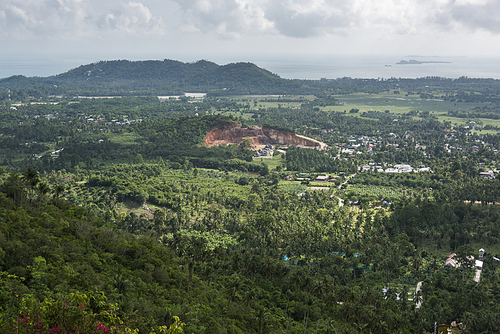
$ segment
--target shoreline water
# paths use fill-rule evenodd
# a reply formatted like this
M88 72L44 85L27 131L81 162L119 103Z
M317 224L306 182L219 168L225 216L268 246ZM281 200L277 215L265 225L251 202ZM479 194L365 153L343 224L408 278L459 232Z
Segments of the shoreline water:
M322 78L335 79L344 77L357 78L417 78L431 76L435 77L456 78L465 76L471 78L487 78L500 79L500 59L488 58L443 57L405 56L335 56L327 57L323 56L309 57L279 56L269 57L261 56L238 60L225 57L212 57L215 59L206 59L221 65L233 62L251 62L285 79L303 79L318 80ZM49 56L0 55L0 80L14 75L23 75L29 77L45 77L60 74L83 65L101 60L95 56L67 56L63 55ZM421 64L415 64L397 65L402 59L407 61L413 59L426 62ZM162 59L152 57L131 60ZM182 61L193 61L173 57L167 59L174 59ZM427 62L431 59L437 62ZM105 59L112 60L117 58Z

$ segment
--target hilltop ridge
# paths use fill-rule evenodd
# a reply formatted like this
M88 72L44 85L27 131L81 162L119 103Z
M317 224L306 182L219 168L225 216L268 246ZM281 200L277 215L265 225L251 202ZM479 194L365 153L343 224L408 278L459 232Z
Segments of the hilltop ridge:
M201 92L209 92L219 95L274 93L279 94L293 93L302 88L300 82L281 78L277 75L252 63L243 62L221 65L205 60L188 63L166 59L162 60L132 61L124 60L101 61L80 66L76 68L54 76L44 77L34 77L14 76L0 80L0 89L17 89L36 88L50 94L94 94L98 92L103 95L107 94L134 95L140 94L147 95L164 93L181 93L186 91Z

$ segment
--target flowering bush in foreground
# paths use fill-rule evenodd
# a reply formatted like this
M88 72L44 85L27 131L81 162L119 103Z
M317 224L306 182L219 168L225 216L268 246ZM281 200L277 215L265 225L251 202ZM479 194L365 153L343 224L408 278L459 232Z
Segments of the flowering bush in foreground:
M99 334L103 333L124 334L138 333L138 329L135 328L136 320L126 321L117 316L118 308L116 304L107 302L106 296L102 293L87 292L89 293L74 293L54 299L46 298L42 301L36 300L33 295L26 295L21 298L16 295L19 300L18 307L10 308L10 313L5 311L0 313L0 330L13 333L60 334L81 334L86 333ZM174 317L174 322L170 327L164 326L159 326L152 328L150 334L175 334L182 333L183 324L178 317Z
M19 307L10 314L10 319L2 323L2 327L8 328L14 333L70 333L74 334L87 333L137 333L136 329L132 328L116 315L118 308L116 304L111 303L107 303L107 299L103 293L97 293L89 292L85 294L81 293L73 293L54 299L50 298L46 298L42 301L36 300L33 295L26 295L22 297L19 303Z

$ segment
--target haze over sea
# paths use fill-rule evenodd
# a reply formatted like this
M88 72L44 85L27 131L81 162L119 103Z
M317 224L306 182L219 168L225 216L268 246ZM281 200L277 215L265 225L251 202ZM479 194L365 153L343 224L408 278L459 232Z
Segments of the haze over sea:
M345 77L358 78L414 78L430 76L453 78L464 76L471 78L489 78L500 79L500 58L437 57L416 55L396 56L301 56L294 55L273 56L258 55L238 57L220 56L206 57L206 59L221 65L234 62L251 62L276 74L285 79L318 79L323 78L332 79ZM200 58L158 56L149 58L141 57L128 57L102 58L102 56L83 55L71 56L66 55L38 56L8 54L10 55L0 55L0 78L5 78L13 75L36 76L42 77L60 74L79 66L103 60L126 59L132 60L161 59L173 59L188 62L199 60ZM421 61L448 62L446 63L427 63L416 65L395 65L401 60L409 60L414 59Z

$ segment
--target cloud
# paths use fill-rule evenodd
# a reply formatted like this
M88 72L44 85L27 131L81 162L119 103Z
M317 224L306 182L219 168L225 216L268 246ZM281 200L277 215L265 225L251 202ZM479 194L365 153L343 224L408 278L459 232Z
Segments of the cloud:
M161 17L154 16L148 8L139 2L130 2L126 3L115 1L108 1L104 6L90 0L4 0L0 12L0 36L11 38L27 38L34 37L38 38L95 36L97 34L113 32L121 32L125 34L139 34L162 33L163 23Z
M357 20L356 10L348 2L340 0L328 1L316 0L312 1L298 0L287 0L289 1L274 2L267 8L265 17L272 22L280 34L291 37L308 37L320 35L326 33L340 33L342 29L353 25Z
M77 0L2 0L0 11L0 39L21 41L30 39L51 40L56 41L61 38L72 39L76 41L99 39L108 42L122 41L134 36L142 42L151 37L152 44L155 36L166 35L173 39L184 40L194 39L214 41L218 39L225 41L236 40L243 42L251 36L272 44L277 40L322 38L334 40L337 35L345 43L355 40L380 40L395 41L402 36L436 39L446 34L455 36L472 35L479 31L494 34L500 34L500 18L496 15L500 10L500 1L495 0L289 0Z
M493 0L450 0L445 3L435 14L432 18L433 22L438 26L444 29L463 29L471 31L481 30L496 34L500 33L500 18L498 14L500 11L500 2Z
M184 31L209 32L215 32L221 36L234 38L243 36L241 34L267 32L272 25L272 23L265 19L263 9L259 4L259 1L235 0L173 0L177 2L185 19L183 25L187 28L183 28Z
M224 34L231 34L238 36L249 34L278 34L291 37L307 37L319 35L329 31L335 31L350 26L355 18L352 8L341 0L294 0L278 1L268 0L175 0L179 5L187 20L185 25L197 27L200 31L212 30Z
M109 13L100 14L95 21L100 30L109 31L107 30L123 32L130 34L145 34L156 33L161 34L163 31L164 25L161 17L157 17L153 16L149 8L138 2L130 2L126 4L122 4L121 8L113 10Z
M178 3L185 19L186 30L201 32L213 32L223 35L243 36L247 34L275 34L289 37L304 38L333 34L343 35L354 29L370 31L377 29L384 33L400 35L439 32L454 32L458 33L478 29L482 29L496 34L500 32L500 19L497 14L500 10L500 2L495 0L368 0L200 0L173 0Z

